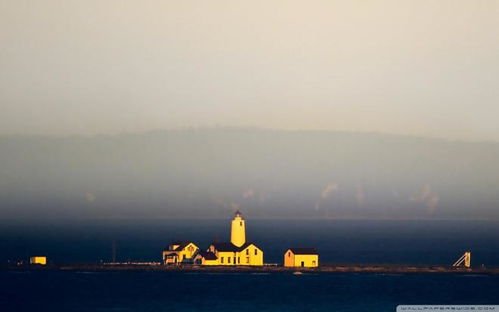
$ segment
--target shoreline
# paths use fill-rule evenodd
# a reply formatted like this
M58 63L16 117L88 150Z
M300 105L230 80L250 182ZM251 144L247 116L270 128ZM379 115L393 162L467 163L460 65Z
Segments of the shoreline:
M411 273L474 274L499 274L499 268L459 268L439 266L424 266L372 265L367 266L357 265L326 265L315 268L289 267L277 266L211 266L189 265L175 266L171 265L135 264L67 264L63 265L54 265L40 266L32 265L10 266L4 266L0 267L0 271L82 271L105 272L138 271L161 272L191 272L214 273L291 273L299 272L302 273L371 273L392 274Z

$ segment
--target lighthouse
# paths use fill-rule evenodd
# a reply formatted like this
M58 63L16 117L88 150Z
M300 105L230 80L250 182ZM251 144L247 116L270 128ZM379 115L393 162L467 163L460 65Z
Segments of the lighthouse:
M236 246L240 247L244 245L246 241L245 232L245 221L242 217L242 213L238 210L235 214L231 224L231 243Z
M236 211L232 220L231 221L231 233L230 242L213 242L208 248L206 252L199 253L194 261L199 264L204 265L242 266L263 266L263 251L253 243L246 241L245 228L245 222L240 211Z

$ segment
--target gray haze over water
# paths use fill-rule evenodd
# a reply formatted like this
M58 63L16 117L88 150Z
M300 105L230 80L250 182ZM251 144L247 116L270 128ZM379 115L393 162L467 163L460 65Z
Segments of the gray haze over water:
M401 136L323 131L286 131L240 128L207 128L194 130L162 131L108 136L51 138L47 137L13 136L0 138L0 218L82 217L87 218L228 218L233 211L240 209L250 218L336 218L397 219L499 219L499 144L451 141Z
M499 1L482 0L403 0L343 1L339 0L209 1L110 0L64 1L0 0L0 218L84 217L93 218L225 218L238 208L251 218L498 219L499 189L499 89L496 82L499 75Z

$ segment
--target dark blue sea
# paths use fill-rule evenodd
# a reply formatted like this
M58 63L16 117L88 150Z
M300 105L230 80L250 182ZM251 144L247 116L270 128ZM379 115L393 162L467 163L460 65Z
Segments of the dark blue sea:
M443 274L404 274L396 275L374 274L309 274L297 275L281 273L264 274L236 273L223 274L219 273L125 272L0 272L0 311L346 311L395 311L397 304L499 304L499 276Z
M394 311L397 304L499 304L499 276L471 274L333 274L329 273L294 275L287 273L258 274L244 273L108 272L7 271L0 271L0 311L238 311ZM450 265L466 250L472 250L472 266L499 267L499 223L495 221L364 221L316 220L247 220L248 239L258 244L265 252L265 263L280 263L284 250L289 247L315 247L319 250L321 264L373 264ZM229 220L63 220L25 221L3 220L0 224L0 261L4 263L25 260L31 255L40 254L47 255L50 262L55 263L111 261L113 241L115 241L117 261L160 261L162 248L173 240L192 240L204 249L212 240L225 241L229 235Z

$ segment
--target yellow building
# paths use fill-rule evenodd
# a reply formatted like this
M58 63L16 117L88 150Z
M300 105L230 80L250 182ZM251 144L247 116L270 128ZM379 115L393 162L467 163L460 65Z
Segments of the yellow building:
M207 251L201 251L195 256L194 261L195 264L206 265L218 265L218 261L217 257L214 253Z
M196 263L204 265L212 265L235 266L239 265L250 266L263 266L263 251L253 243L246 242L245 227L245 222L242 216L241 212L237 211L231 223L231 241L222 243L212 243L209 247L207 251L199 254L196 259Z
M190 263L194 263L194 257L200 249L193 243L191 242L174 242L164 249L162 253L163 264L173 264Z
M312 248L290 248L285 252L284 257L284 267L318 267L319 263L319 257L316 249Z
M239 247L229 242L224 243L213 243L209 246L208 251L215 255L217 259L217 265L231 266L238 265L244 265L263 266L263 251L254 244L252 243L246 243Z
M32 256L34 257L30 257L30 264L42 265L46 265L47 263L47 258L44 256Z

